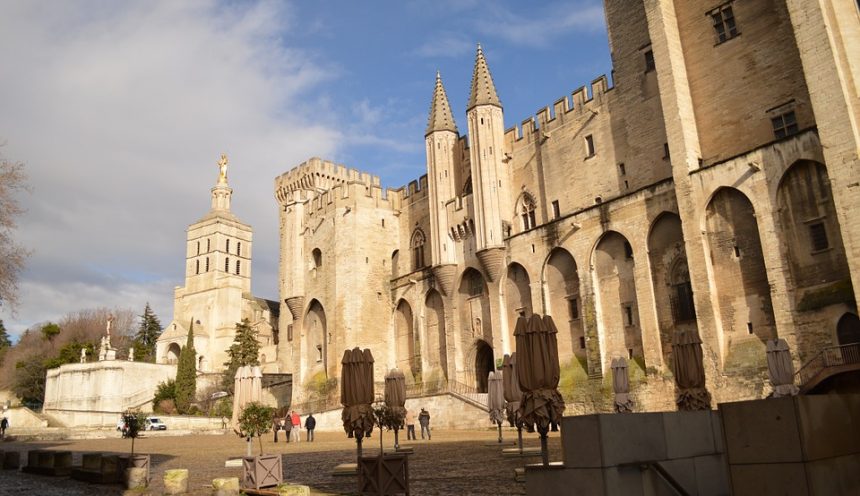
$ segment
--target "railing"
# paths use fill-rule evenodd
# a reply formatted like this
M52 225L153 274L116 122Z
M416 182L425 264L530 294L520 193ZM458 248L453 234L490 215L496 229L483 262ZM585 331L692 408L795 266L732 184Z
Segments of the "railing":
M446 382L416 383L406 385L406 399L450 393L487 408L488 404L487 394L478 392L477 388L452 380ZM303 414L314 412L321 412L341 408L340 396L338 392L325 398L298 403L289 408ZM375 401L383 401L384 383L377 383L375 387Z
M801 367L795 375L798 379L797 383L801 386L801 388L815 379L828 368L837 367L848 365L860 364L860 343L853 343L844 345L829 347L822 350L814 357Z

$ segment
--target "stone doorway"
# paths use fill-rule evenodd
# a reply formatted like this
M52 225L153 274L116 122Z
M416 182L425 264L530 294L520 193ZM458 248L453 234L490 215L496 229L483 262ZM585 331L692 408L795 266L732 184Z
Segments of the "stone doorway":
M845 313L840 319L837 325L837 337L839 345L845 345L855 343L860 343L860 317L852 313Z
M475 365L475 377L477 392L484 393L488 393L488 376L490 372L495 370L492 347L486 341L478 340L476 344Z

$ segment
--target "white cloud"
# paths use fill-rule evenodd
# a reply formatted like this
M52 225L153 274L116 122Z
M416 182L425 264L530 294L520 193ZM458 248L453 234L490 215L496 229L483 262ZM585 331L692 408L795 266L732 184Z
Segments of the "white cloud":
M516 44L537 47L550 46L556 37L574 30L579 30L592 32L601 30L605 24L602 5L598 2L578 2L555 3L539 11L535 16L529 17L518 15L496 4L487 5L488 12L477 20L477 31L489 37L503 39Z
M171 319L173 285L182 285L185 228L209 210L209 190L217 178L216 158L223 152L230 156L230 182L234 190L233 212L255 228L254 294L277 298L277 209L273 195L273 177L311 156L332 154L340 131L315 123L315 86L337 73L298 50L284 45L280 34L294 23L288 4L281 2L230 3L227 7L212 1L113 2L86 0L71 2L5 2L0 22L0 55L5 71L0 83L0 137L7 144L2 151L8 159L24 161L34 193L23 199L28 212L22 217L18 233L21 243L34 251L21 284L22 303L17 316L1 315L14 335L33 322L57 318L77 309L116 305L142 311L145 301L152 301L164 323Z

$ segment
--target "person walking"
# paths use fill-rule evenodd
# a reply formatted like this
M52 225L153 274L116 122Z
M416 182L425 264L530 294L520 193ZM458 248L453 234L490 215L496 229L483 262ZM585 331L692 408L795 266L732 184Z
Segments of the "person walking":
M8 427L9 427L9 423L8 418L4 416L0 422L0 438L5 438L5 432Z
M406 410L405 422L407 433L407 440L416 440L415 423L414 413L410 410Z
M314 442L314 430L316 425L316 421L311 412L306 419L305 424L305 428L307 431L307 438L306 438L308 442Z
M281 419L281 424L284 431L284 435L288 444L291 440L292 434L291 436L292 426L291 417L287 414L287 416Z
M423 407L419 414L418 418L421 429L422 439L424 439L425 432L426 430L427 438L429 441L431 438L429 422L430 424L430 417L429 413Z
M272 428L274 435L274 443L278 443L278 431L280 430L281 424L280 426L280 421L277 417L273 417L272 424Z
M299 414L292 410L290 418L292 426L291 434L292 436L292 440L296 442L300 442L301 420Z

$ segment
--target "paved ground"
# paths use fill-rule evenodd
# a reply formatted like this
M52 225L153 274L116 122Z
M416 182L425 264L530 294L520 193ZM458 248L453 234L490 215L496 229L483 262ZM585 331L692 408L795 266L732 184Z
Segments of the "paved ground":
M539 458L504 458L498 446L484 446L497 438L496 431L442 431L436 430L431 441L416 440L409 443L415 450L409 461L411 494L416 495L525 495L524 485L514 481L514 469L526 463L539 463ZM185 468L190 470L189 489L191 494L211 495L210 483L213 478L240 476L241 468L224 468L227 458L244 455L246 448L245 441L232 434L173 436L168 431L137 439L134 452L152 454L153 481L148 492L127 494L162 494L162 474L166 469ZM356 490L356 477L332 477L331 471L337 464L354 462L356 456L355 441L340 433L318 433L314 443L273 443L270 434L262 440L264 453L278 453L282 455L284 474L287 481L311 486L313 494L354 494ZM65 478L53 478L12 471L0 471L0 495L21 494L25 491L42 495L120 495L124 492L117 486L90 485ZM107 452L128 453L131 440L115 438L73 441L29 442L7 442L0 444L0 449L25 451L38 448L74 451L77 463L82 452ZM558 433L549 433L550 460L561 460ZM378 429L372 438L364 441L364 455L379 453ZM537 435L524 433L524 446L539 446ZM384 440L387 448L393 446L393 433L385 432ZM506 439L515 439L516 431L505 432ZM261 445L254 439L253 452L258 453Z

